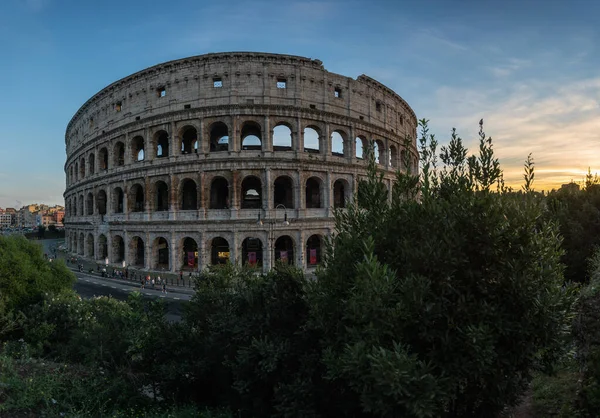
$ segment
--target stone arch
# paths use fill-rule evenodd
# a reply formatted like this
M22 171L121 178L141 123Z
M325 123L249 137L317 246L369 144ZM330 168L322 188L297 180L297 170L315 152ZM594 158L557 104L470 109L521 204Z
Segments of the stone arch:
M192 179L186 178L181 183L180 196L180 210L198 210L198 190L196 182Z
M168 133L164 130L158 130L153 136L153 143L154 153L157 158L162 158L169 157L170 154L169 137Z
M229 134L227 125L223 122L218 121L213 123L209 128L210 136L210 152L214 152L229 151Z
M96 202L98 214L102 215L106 215L107 211L107 197L106 192L102 189L97 192Z
M88 169L89 175L93 175L95 172L95 155L93 152L89 154L88 159Z
M92 233L88 233L87 237L86 242L85 256L88 258L94 259L95 255L94 246L94 237Z
M254 121L247 121L242 125L241 134L241 150L262 150L262 137L261 128L260 124Z
M211 248L211 265L226 264L230 259L230 246L228 242L225 238L220 237L216 237L211 240L210 248Z
M199 144L198 139L198 133L196 128L190 125L186 125L180 130L181 144L181 154L187 154L198 153Z
M101 260L105 260L108 256L108 252L107 239L105 235L101 233L98 237L98 251L97 258Z
M321 137L319 128L315 126L311 125L304 128L303 132L304 146L304 152L313 153L321 153Z
M256 176L252 175L247 175L243 180L241 184L241 188L240 205L241 209L258 209L262 207L262 184L260 179Z
M152 249L152 259L153 263L152 267L157 270L169 270L170 251L168 241L165 237L158 237L154 239Z
M83 232L80 232L79 237L78 254L83 256L84 255L85 241L85 236Z
M289 209L295 208L294 195L294 183L292 178L286 175L282 175L277 177L274 182L273 203L273 207L277 207L277 205L282 205Z
M84 179L86 175L85 164L85 157L81 157L80 162L80 179Z
M122 166L125 164L125 146L123 142L119 141L115 143L113 150L113 164L115 167Z
M154 210L158 212L161 211L169 211L169 189L166 183L161 180L159 180L154 183Z
M145 251L144 242L142 238L138 236L131 237L129 244L129 254L128 259L130 265L143 268L145 267Z
M389 166L393 168L397 168L398 166L398 155L396 146L392 144L390 144L389 149Z
M125 246L124 241L122 236L118 235L114 235L111 240L112 254L112 261L115 263L122 263L125 259Z
M346 133L340 130L336 130L331 133L331 154L334 156L338 156L342 157L345 156L347 147L346 145L347 141L346 140Z
M274 246L274 256L275 262L279 262L292 265L294 264L294 247L295 247L293 239L288 235L283 235L278 237L275 241Z
M112 207L113 213L123 213L124 211L124 193L121 187L117 187L113 189L112 200Z
M109 166L109 164L108 151L106 147L102 147L99 151L98 156L98 164L99 170L107 170Z
M259 268L262 267L263 261L263 245L261 239L256 237L248 237L243 240L242 245L242 264L247 265L254 266Z
M356 158L360 159L364 159L366 156L367 151L368 147L368 142L366 138L362 136L358 136L355 138L356 152Z
M223 177L218 176L213 179L211 183L210 194L210 209L225 209L229 208L229 185L227 180Z
M136 183L130 187L128 197L128 212L141 212L145 211L144 188L141 184Z
M334 208L346 208L346 203L350 198L350 186L347 180L343 179L337 179L333 185Z
M131 155L134 162L138 161L143 161L145 158L145 146L144 139L141 135L136 135L131 141Z
M86 200L86 215L90 216L94 214L94 197L92 193L93 192L88 192Z
M181 253L180 260L182 269L194 271L198 269L199 261L199 248L196 240L190 237L184 237L181 241Z
M373 150L376 164L380 164L385 165L385 146L382 140L376 138L373 142Z
M321 261L323 242L322 236L318 234L314 234L309 237L306 242L306 263L307 267L314 267L320 263Z
M288 151L293 149L292 134L292 130L290 126L286 123L280 122L273 129L273 151Z
M307 179L305 185L305 199L307 209L312 208L322 208L324 199L323 198L323 181L318 177L314 176Z

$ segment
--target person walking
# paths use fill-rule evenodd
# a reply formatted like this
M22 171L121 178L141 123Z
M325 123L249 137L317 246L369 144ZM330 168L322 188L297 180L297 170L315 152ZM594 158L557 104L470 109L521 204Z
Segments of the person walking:
M166 282L163 281L162 286L162 293L167 294L166 287Z
M145 289L145 282L143 278L142 278L140 282L141 282L141 289Z
M151 281L152 285L152 288L155 289L155 280L153 277Z

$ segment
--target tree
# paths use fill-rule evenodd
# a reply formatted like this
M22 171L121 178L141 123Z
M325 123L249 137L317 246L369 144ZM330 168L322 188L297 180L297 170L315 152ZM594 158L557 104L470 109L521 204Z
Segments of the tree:
M43 225L39 225L38 227L37 234L39 239L43 239L45 236L46 227Z
M444 166L438 170L435 138L427 135L427 120L420 121L424 176L419 183L408 181L412 174L399 173L390 205L375 164L370 162L368 179L362 183L357 203L336 214L336 233L325 257L325 265L307 295L311 309L309 329L323 336L321 358L326 370L324 375L336 389L328 395L339 406L339 416L439 416L458 417L491 415L516 402L528 383L532 369L550 367L561 352L573 297L570 287L563 288L560 241L556 226L545 218L545 205L539 195L532 192L533 160L526 161L526 187L524 192L512 193L504 187L500 166L493 153L492 139L486 136L481 122L479 154L469 156L455 130L448 146L442 148L439 156ZM416 187L419 200L404 198Z

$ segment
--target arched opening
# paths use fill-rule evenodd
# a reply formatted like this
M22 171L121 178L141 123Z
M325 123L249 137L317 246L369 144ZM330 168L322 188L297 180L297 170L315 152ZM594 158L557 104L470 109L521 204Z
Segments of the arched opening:
M181 153L186 154L197 153L198 149L197 130L193 127L187 127L183 132L181 144Z
M181 194L181 210L197 210L197 187L195 181L186 178L183 182Z
M86 213L88 216L93 215L94 211L94 200L93 195L90 191L87 196L86 203L87 212Z
M84 255L84 251L85 243L84 233L80 233L79 237L78 250L78 254L83 256Z
M169 207L168 188L167 184L163 181L157 181L155 184L155 196L154 203L155 211L168 211Z
M125 250L124 241L121 236L115 235L112 239L112 258L114 263L122 263L125 259Z
M305 195L306 199L306 208L322 208L321 197L321 182L319 178L312 177L307 180L306 185Z
M255 122L247 122L242 126L241 137L241 150L262 150L261 130L260 126Z
M288 208L294 208L294 197L293 182L291 178L287 176L280 176L275 179L274 186L274 208L278 205L282 205Z
M85 252L86 257L91 258L93 259L95 255L94 246L94 237L90 232L87 237L86 244L86 254Z
M195 240L191 238L187 237L183 240L181 263L184 269L193 270L197 270L199 257L198 256L198 246Z
M409 163L407 159L407 154L406 150L403 149L400 153L400 169L404 171L407 170Z
M211 125L210 132L210 151L215 152L228 151L229 147L229 140L228 129L226 125L222 122L217 122Z
M385 148L383 143L381 140L375 139L373 145L373 150L376 164L384 164L385 160Z
M123 166L125 162L125 147L123 143L124 142L117 142L114 147L114 156L113 154L114 162L114 166Z
M389 166L395 168L397 168L398 164L398 160L397 149L394 145L390 145L389 150Z
M210 209L225 209L229 208L229 190L228 183L226 179L222 177L218 177L213 180L211 184L210 195Z
M144 192L143 187L139 184L135 184L130 188L129 197L129 209L128 207L129 212L142 212L145 210L144 203Z
M145 265L145 252L144 243L141 238L136 236L131 239L129 246L129 252L130 250L129 256L130 264L134 266L143 268Z
M169 137L167 132L161 130L155 134L155 139L156 149L155 147L156 158L163 158L169 156Z
M83 195L80 195L79 200L79 214L80 216L84 216L85 212L84 211L84 199Z
M103 260L105 260L108 256L107 239L105 235L101 234L98 238L98 259Z
M360 159L364 159L365 154L364 143L363 139L359 137L358 136L355 140L356 154L356 158Z
M230 248L227 240L221 237L217 237L212 240L211 247L211 264L213 265L224 264L228 262L230 258Z
M91 153L88 158L89 172L90 175L93 175L95 172L95 155L92 153Z
M347 199L347 194L349 191L349 184L344 180L340 179L335 181L333 186L334 202L334 208L345 208L345 204Z
M135 136L132 140L131 146L132 154L131 154L135 162L136 161L143 161L145 157L144 146L144 138L140 136Z
M275 261L287 264L294 265L294 247L293 240L288 236L280 236L275 242L274 250L275 252Z
M321 237L318 235L313 235L308 238L306 245L306 251L307 267L313 267L317 265L321 262Z
M254 176L246 176L242 182L241 209L259 209L262 205L262 187L261 182L259 178Z
M107 170L108 168L108 151L106 147L104 147L100 149L99 154L99 160L98 162L100 171L101 170Z
M101 215L105 215L107 211L106 209L107 205L107 196L105 191L101 189L98 193L96 201L97 205L98 213Z
M119 187L118 187L114 189L113 198L113 212L116 213L123 213L124 209L124 195L123 190Z
M260 267L262 266L263 260L262 241L258 238L252 238L250 237L245 239L242 243L242 263L245 265Z
M331 135L331 145L332 155L335 156L339 156L343 157L345 154L345 142L344 137L341 132L337 131L334 131Z
M285 151L292 150L292 131L288 126L284 125L277 125L273 130L273 151Z
M81 158L80 163L80 179L84 179L85 177L85 158Z
M158 270L169 270L169 249L167 240L163 237L159 237L154 240L153 252L154 264L154 268Z
M310 127L304 128L304 152L313 153L320 153L320 140L319 133L314 129Z

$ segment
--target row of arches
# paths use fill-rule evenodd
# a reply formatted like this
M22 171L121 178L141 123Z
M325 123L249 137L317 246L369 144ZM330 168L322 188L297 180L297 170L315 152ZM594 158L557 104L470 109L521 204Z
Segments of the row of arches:
M136 235L131 238L126 246L123 237L119 235L113 235L110 246L106 235L100 234L96 241L92 233L75 233L70 234L68 241L70 251L91 259L104 260L108 259L115 264L124 264L138 268L147 268L155 270L173 271L188 270L195 271L199 269L203 260L200 248L196 240L190 237L185 237L181 239L177 249L171 248L168 240L164 237L156 237L147 247L142 237ZM246 237L237 252L241 257L238 262L262 268L266 258L272 256L273 262L281 262L292 265L297 264L296 243L290 235L282 235L274 239L272 249L265 247L263 241L258 237ZM223 264L233 260L231 248L228 240L222 237L215 237L208 244L207 263L214 265ZM323 238L320 234L313 234L304 242L305 267L313 267L321 263ZM172 250L179 252L172 260L171 255Z
M143 212L147 210L155 212L174 210L196 210L202 207L202 193L195 180L186 177L180 183L174 200L170 199L170 188L164 180L152 182L148 191L143 183L135 183L128 188L127 194L120 185L112 189L110 206L106 190L101 189L95 193L90 192L66 199L66 216L90 216L96 214ZM331 189L326 191L321 177L310 177L303 183L301 188L304 192L303 204L306 209L329 207L327 200L327 193L332 193L331 205L335 208L344 208L352 193L350 185L346 179L336 179L333 183ZM254 175L248 175L242 179L236 202L239 209L259 209L268 204L265 200L262 180ZM272 184L272 208L281 205L288 209L301 208L295 191L298 187L290 176L283 175L275 178ZM232 208L233 188L227 178L217 176L212 179L209 188L206 192L208 209L228 209Z
M163 128L152 135L148 141L141 135L134 135L127 144L123 141L118 141L111 147L101 147L96 154L91 152L71 165L66 174L71 184L88 176L106 170L111 166L116 167L125 165L126 159L131 163L152 159L159 159L171 156L211 152L233 151L230 142L230 128L223 122L213 122L208 129L208 149L202 149L197 128L191 125L187 125L180 129L175 140ZM366 149L372 146L377 163L392 168L403 168L406 154L399 159L397 146L390 143L386 149L387 140L379 139L369 140L361 134L354 139L354 147L351 146L349 135L342 129L333 130L329 136L329 143L325 143L323 129L315 125L308 125L302 131L303 151L307 153L322 153L328 148L333 156L362 159L366 157ZM241 125L239 150L264 150L263 129L257 121L247 121ZM298 149L296 134L288 123L277 123L272 130L272 151L284 151Z

